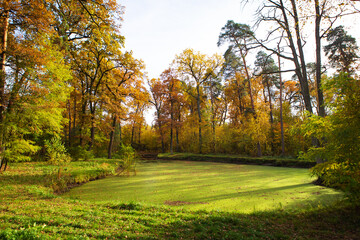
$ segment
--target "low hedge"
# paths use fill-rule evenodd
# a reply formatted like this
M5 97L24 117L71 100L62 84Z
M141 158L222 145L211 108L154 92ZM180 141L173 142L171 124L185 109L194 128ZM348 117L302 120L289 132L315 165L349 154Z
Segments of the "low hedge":
M228 155L224 156L225 155L212 155L194 154L178 153L173 154L159 154L157 158L164 160L176 160L199 161L205 161L225 163L242 164L265 165L270 166L287 167L310 168L317 164L314 162L307 161L288 158L264 157L249 157Z

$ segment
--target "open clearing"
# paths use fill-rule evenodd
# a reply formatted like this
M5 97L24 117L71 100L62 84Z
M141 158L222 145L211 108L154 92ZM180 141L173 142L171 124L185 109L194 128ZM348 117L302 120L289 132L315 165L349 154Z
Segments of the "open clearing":
M159 205L163 204L177 208L185 208L191 210L207 210L246 213L257 211L280 209L305 208L321 205L327 205L342 198L343 194L335 190L311 184L314 179L310 175L307 169L288 168L261 166L228 164L205 162L175 161L158 161L160 162L142 163L138 164L136 176L124 177L113 177L91 182L71 190L65 196L77 199L98 202L138 202L144 204Z

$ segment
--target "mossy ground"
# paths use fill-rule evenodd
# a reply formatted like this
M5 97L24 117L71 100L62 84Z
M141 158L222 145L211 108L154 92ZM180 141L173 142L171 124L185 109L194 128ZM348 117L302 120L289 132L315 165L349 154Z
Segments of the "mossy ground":
M19 164L12 164L7 172L0 174L0 239L357 239L360 234L359 224L360 220L360 211L357 205L341 202L328 207L320 206L306 209L263 211L246 214L221 211L189 211L182 209L176 209L166 206L155 206L133 202L127 203L114 202L110 203L96 203L85 201L69 199L53 194L53 189L48 186L57 182L53 177L56 173L56 168L42 163L23 163ZM112 172L111 167L115 163L97 159L89 162L72 163L65 171L68 178L80 176L78 180L92 179Z
M99 202L139 202L145 204L169 205L178 208L183 208L189 210L221 211L247 213L266 210L307 208L320 205L328 205L342 198L343 194L335 190L310 184L315 178L311 178L309 170L303 169L262 166L229 164L208 162L174 161L159 161L155 162L138 164L136 176L126 177L112 177L92 182L71 190L66 196L77 199Z

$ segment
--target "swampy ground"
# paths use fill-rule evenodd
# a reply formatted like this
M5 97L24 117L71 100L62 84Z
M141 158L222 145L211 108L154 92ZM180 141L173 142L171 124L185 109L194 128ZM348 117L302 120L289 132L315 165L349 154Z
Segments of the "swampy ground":
M125 177L109 177L105 179L94 181L73 189L65 195L71 198L95 202L136 203L156 205L164 205L191 210L224 211L228 212L249 213L267 210L309 208L320 205L328 205L343 198L343 193L329 188L314 185L310 182L316 179L311 177L308 169L290 168L249 165L230 164L207 162L176 161L155 161L148 163L141 163L137 165L136 175Z

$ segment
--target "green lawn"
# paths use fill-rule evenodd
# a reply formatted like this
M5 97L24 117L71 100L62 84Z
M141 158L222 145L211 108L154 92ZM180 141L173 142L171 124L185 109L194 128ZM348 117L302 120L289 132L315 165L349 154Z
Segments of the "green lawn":
M305 169L244 165L204 162L176 161L160 161L149 163L142 163L137 166L137 175L128 177L109 177L105 179L94 181L73 189L64 195L73 199L85 200L93 202L101 202L126 203L137 202L150 205L164 205L192 210L225 211L229 212L248 213L265 210L284 209L300 209L309 208L320 205L328 205L342 198L343 194L335 190L311 184L314 179L310 176L309 170Z

